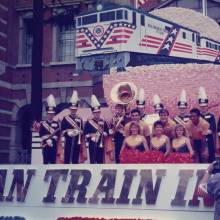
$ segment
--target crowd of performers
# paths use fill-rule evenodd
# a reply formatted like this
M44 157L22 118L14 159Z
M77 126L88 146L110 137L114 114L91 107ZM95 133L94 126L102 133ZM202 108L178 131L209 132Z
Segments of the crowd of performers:
M188 112L185 90L183 90L178 103L179 115L173 118L169 117L169 111L163 106L158 95L154 95L154 114L149 114L145 113L145 100L144 90L140 89L136 99L136 105L134 109L129 109L129 105L124 103L115 103L115 108L114 115L110 122L106 122L101 116L101 108L96 96L92 95L91 100L91 110L93 116L84 122L77 114L79 101L77 92L74 91L69 105L70 114L64 117L60 123L54 120L56 104L52 95L47 98L47 120L40 122L39 128L39 132L42 142L41 142L44 164L49 164L60 163L57 158L65 164L73 164L82 163L88 160L91 164L114 163L209 163L215 160L216 146L216 141L220 134L220 119L217 126L215 117L212 113L208 112L208 99L203 87L201 87L198 101L200 108L193 108ZM123 98L123 92L121 98Z

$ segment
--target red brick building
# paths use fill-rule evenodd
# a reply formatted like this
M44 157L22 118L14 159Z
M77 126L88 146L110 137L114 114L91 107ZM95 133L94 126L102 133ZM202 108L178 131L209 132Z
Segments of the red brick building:
M33 13L32 0L1 0L0 3L0 163L26 163L30 161L31 141L31 133L30 129L31 123L30 113L31 93L31 70L32 48L33 39L32 35L33 29ZM83 11L92 8L98 2L94 0L44 0L44 4L43 15L44 19L43 32L43 57L42 61L43 89L43 104L46 97L51 93L55 95L57 104L60 104L60 108L68 102L73 90L77 89L79 96L82 101L81 105L87 105L90 101L90 97L94 92L104 104L102 84L102 76L92 76L86 72L79 75L76 74L75 41L74 16ZM133 5L135 1L131 0L126 0L118 2Z

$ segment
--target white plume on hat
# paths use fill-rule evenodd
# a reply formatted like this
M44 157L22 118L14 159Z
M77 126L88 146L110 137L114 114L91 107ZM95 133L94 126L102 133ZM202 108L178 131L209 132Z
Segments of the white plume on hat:
M99 107L100 107L100 104L96 96L94 95L92 95L91 98L91 106L92 108Z
M139 92L138 93L138 101L143 102L145 101L145 92L143 88L140 88Z
M180 96L180 100L178 101L186 103L187 102L186 97L186 91L183 89L181 92Z
M207 96L206 92L204 87L200 87L199 90L199 97L198 98L203 100L208 99Z
M56 104L54 96L51 94L47 97L47 101L48 107L56 107Z
M76 90L74 90L70 100L70 103L75 104L77 104L78 100L79 102L78 95L78 94Z
M160 97L158 95L154 95L153 98L153 104L156 105L161 103Z

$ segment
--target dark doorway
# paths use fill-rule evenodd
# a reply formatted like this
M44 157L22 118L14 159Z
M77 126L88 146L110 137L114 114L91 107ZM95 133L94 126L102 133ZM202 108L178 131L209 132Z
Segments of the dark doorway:
M17 115L17 120L16 139L16 145L19 146L19 149L17 153L16 159L16 163L26 164L30 164L31 162L31 144L32 138L31 127L32 123L31 116L31 105L26 105L22 107L21 107L18 112Z

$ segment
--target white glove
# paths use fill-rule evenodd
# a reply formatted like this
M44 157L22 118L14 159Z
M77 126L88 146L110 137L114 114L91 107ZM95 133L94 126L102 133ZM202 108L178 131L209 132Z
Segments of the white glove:
M109 129L109 133L111 136L114 132L113 131L113 129Z
M72 131L68 131L67 134L68 136L73 137L74 136L74 132Z
M208 134L212 134L212 130L209 129L207 133Z
M50 147L54 146L53 145L53 143L51 139L47 139L49 140L46 140L47 145Z
M103 132L103 136L106 136L104 137L108 136L108 133L107 132Z

